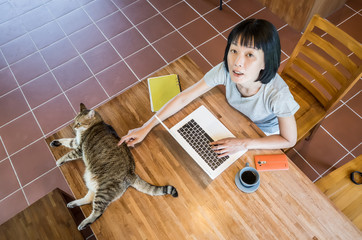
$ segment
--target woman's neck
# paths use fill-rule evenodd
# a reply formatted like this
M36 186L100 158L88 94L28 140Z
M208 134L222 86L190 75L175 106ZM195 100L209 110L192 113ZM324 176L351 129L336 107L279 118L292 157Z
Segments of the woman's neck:
M236 84L238 90L243 97L250 97L254 95L258 92L262 85L262 83L258 81L259 82L254 82L253 84L246 86L241 85L243 84Z

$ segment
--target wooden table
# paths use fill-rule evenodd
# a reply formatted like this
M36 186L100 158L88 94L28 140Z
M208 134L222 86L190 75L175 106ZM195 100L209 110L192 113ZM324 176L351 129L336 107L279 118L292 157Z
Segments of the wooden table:
M170 184L175 186L179 193L178 199L169 196L153 197L141 193L131 188L118 200L112 203L101 217L91 227L97 239L299 239L361 239L362 234L341 212L334 207L326 196L289 160L289 171L261 172L261 185L257 192L250 194L243 193L235 185L234 178L239 169L247 162L254 167L253 158L254 154L266 154L281 153L281 150L253 150L246 153L224 172L212 181L174 140L162 126L158 125L150 133L142 143L131 149L136 162L136 171L142 178L156 185ZM129 130L140 126L154 114L150 110L147 82L143 81L97 109L106 121L114 127L120 136L126 134ZM181 111L165 121L166 126L171 127L198 107L203 103L236 137L259 137L264 135L260 129L227 104L224 96L218 88L214 89L193 102ZM155 76L178 73L184 90L197 80L202 79L203 74L195 63L185 56L156 73ZM60 167L77 199L84 196L87 191L82 178L84 167L82 161L73 161ZM47 139L48 143L55 138L74 136L71 129L67 127ZM57 159L67 151L60 148L51 148ZM91 211L91 205L81 207L87 217Z
M357 185L352 182L350 178L350 174L355 171L362 171L362 154L356 158L340 167L319 180L315 183L323 193L325 193L327 197L331 199L331 200L336 206L339 209L362 231L362 185Z
M58 189L56 189L51 192L40 199L4 223L0 227L0 239L9 240L32 239L52 240L56 239L73 240L81 240L85 239L79 231L78 232L77 226L70 211L66 205L66 198L65 193Z

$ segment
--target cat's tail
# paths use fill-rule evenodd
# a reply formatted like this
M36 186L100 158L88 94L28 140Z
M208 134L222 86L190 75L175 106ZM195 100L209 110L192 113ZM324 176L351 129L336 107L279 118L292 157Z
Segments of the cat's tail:
M175 187L174 187L170 185L162 186L155 186L151 184L150 184L142 179L137 175L135 175L135 180L131 186L137 190L144 193L149 194L147 195L157 196L169 194L173 196L174 197L178 197L178 193Z

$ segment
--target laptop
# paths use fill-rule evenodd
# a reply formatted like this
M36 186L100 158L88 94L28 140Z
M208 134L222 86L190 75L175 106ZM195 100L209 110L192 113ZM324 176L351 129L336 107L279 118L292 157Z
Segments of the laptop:
M205 106L202 105L170 129L156 116L158 120L184 149L194 160L208 175L213 180L246 152L247 151L241 151L234 154L219 158L215 152L211 148L209 144L211 142L230 137L235 137Z

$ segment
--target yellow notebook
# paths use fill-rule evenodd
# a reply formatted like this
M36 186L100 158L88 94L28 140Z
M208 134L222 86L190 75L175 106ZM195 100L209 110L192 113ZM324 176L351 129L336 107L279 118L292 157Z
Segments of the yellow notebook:
M167 75L158 77L148 78L148 84L150 97L151 109L154 112L158 111L161 107L179 93L181 92L181 88L178 76L177 74L170 74L172 75Z

